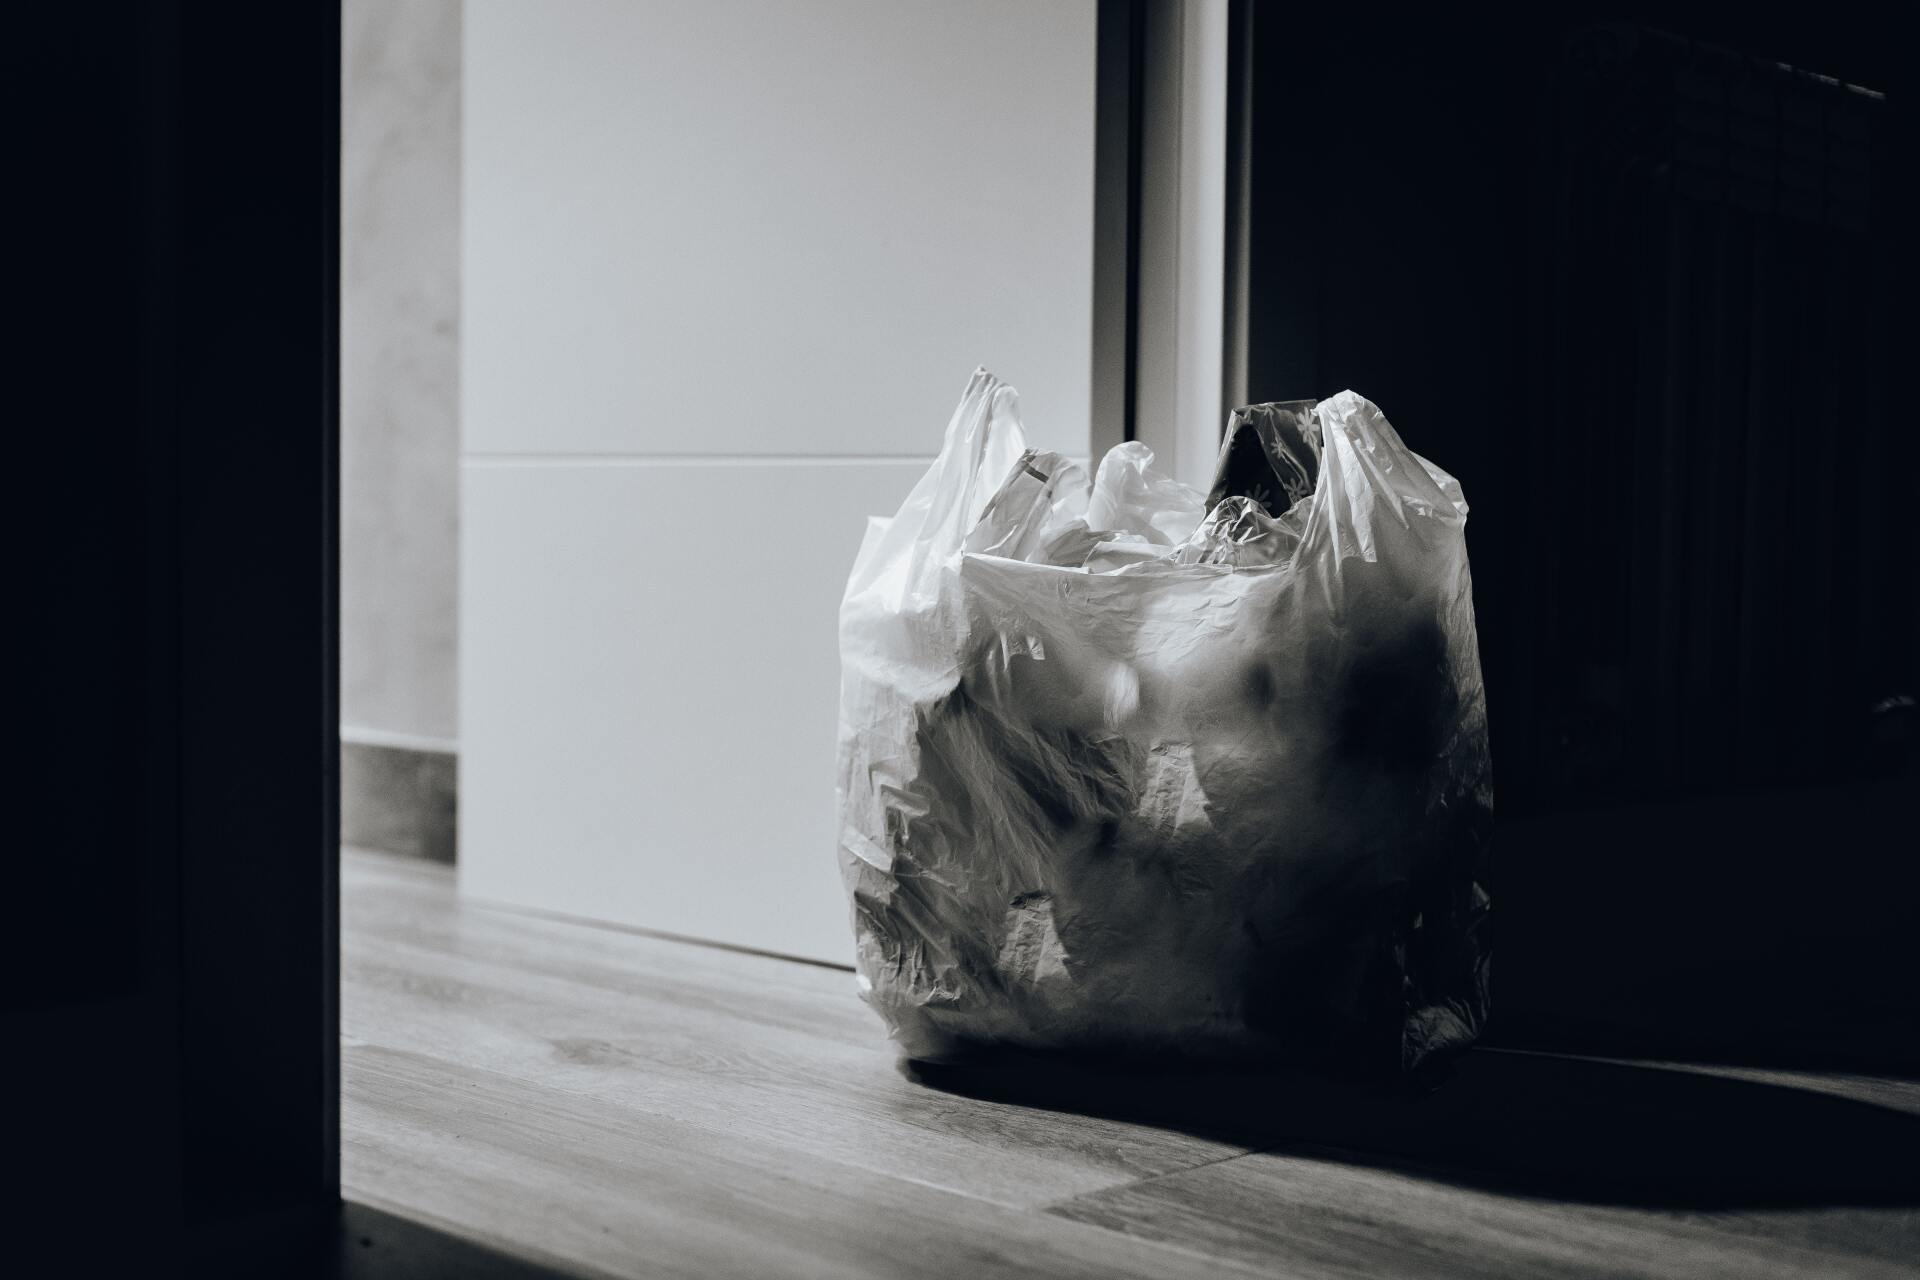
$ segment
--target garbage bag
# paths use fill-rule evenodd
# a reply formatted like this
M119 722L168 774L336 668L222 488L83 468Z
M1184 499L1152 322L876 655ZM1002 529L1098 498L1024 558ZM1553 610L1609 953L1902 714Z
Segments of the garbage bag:
M1377 407L1357 394L1244 409L1233 416L1213 492L1205 497L1153 469L1151 451L1135 441L1109 451L1093 478L1067 457L1026 448L1015 392L982 369L974 374L947 428L941 453L892 518L871 518L840 607L839 860L851 903L860 989L910 1058L944 1059L978 1046L1249 1055L1404 1072L1475 1039L1487 1013L1491 775L1460 484L1406 447Z

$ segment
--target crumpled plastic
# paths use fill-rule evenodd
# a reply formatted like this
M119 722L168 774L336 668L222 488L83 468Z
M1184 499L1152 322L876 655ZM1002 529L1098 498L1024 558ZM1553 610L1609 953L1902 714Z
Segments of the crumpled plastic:
M1403 1073L1473 1041L1487 1016L1490 764L1460 484L1406 447L1377 407L1357 394L1239 411L1232 436L1292 449L1275 464L1289 493L1200 494L1157 471L1139 442L1113 448L1093 476L1062 455L1027 449L1014 389L977 370L950 421L940 455L891 519L871 518L840 607L839 860L851 900L860 988L910 1058L942 1060L981 1046L1252 1055ZM1290 422L1288 445L1261 423Z

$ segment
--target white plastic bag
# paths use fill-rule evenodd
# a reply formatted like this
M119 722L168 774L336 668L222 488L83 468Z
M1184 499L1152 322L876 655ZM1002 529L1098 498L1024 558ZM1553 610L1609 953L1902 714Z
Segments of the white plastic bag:
M1492 788L1459 485L1407 449L1374 405L1347 391L1314 410L1319 471L1310 495L1275 515L1245 496L1214 503L1154 471L1144 445L1123 444L1102 460L1095 482L1062 456L1026 451L1014 391L977 370L951 420L941 455L892 519L871 521L841 608L840 863L852 901L861 989L912 1058L943 1058L968 1045L1251 1052L1403 1070L1476 1036L1486 1011L1485 857Z

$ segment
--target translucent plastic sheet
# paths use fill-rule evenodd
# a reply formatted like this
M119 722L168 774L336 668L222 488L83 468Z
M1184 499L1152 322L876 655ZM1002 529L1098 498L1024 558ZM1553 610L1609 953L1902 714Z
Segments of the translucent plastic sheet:
M840 863L852 901L861 989L911 1057L943 1058L971 1044L1258 1054L1404 1071L1477 1035L1487 1001L1485 857L1493 796L1459 484L1407 449L1377 407L1349 391L1323 402L1241 410L1208 499L1155 471L1142 444L1115 447L1092 479L1065 457L1026 449L1013 390L978 370L951 420L940 456L891 520L872 519L841 608ZM1280 485L1239 482L1246 474L1245 440L1266 447Z

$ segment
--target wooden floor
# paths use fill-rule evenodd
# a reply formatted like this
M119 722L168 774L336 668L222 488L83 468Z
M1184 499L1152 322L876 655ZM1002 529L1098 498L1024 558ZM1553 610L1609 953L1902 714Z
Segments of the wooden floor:
M348 1199L565 1274L639 1276L1802 1276L1920 1276L1920 1086L1910 1081L1615 1063L1479 1050L1431 1098L1385 1098L1302 1079L1030 1061L945 1073L903 1071L846 972L460 902L445 868L350 851L343 859L343 1173Z

